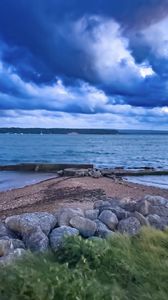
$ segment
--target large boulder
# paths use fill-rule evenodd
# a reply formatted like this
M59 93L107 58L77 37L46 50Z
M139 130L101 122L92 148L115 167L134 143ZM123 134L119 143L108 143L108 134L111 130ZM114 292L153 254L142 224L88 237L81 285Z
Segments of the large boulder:
M132 215L130 216L137 218L139 221L142 227L143 226L149 226L149 222L147 218L145 217L140 213L136 211L137 212L132 213Z
M109 229L114 230L116 229L118 222L117 216L112 212L109 210L103 210L101 214L99 216L99 220L105 224Z
M114 233L113 231L109 230L109 228L103 223L99 220L95 220L95 222L97 226L96 232L95 235L101 238L106 238L113 235Z
M78 208L77 209L69 208L63 208L58 211L58 224L60 227L63 226L68 226L70 225L70 221L73 217L77 215L82 216L84 216L84 214L82 210Z
M24 236L24 242L27 248L33 252L43 252L48 250L49 244L49 240L48 238L43 231L39 228L40 229L33 231L35 232L31 232L31 234Z
M140 213L144 216L146 216L150 213L149 211L150 207L150 203L146 200L145 199L138 201L136 205L136 211Z
M158 206L167 206L168 204L168 199L165 198L160 196L147 195L143 198L151 204L151 205Z
M151 205L149 208L149 214L156 215L158 215L162 217L168 217L168 208L164 206L155 206Z
M76 229L68 226L63 226L58 228L57 228L52 231L49 236L50 244L52 250L55 251L62 247L64 243L64 239L67 237L71 236L75 236L79 235L79 230Z
M56 216L53 215L49 213L43 212L39 212L37 213L25 213L21 215L17 215L9 217L5 220L5 223L8 229L22 236L30 234L36 230L40 228L44 233L48 235L51 230L56 226L57 222Z
M99 209L103 206L111 207L111 205L109 201L100 200L96 200L98 201L95 201L93 205L93 209Z
M134 217L129 217L129 218L122 220L119 222L118 227L119 232L123 234L125 233L131 236L136 235L138 232L139 234L140 228L141 230L141 225L138 219Z
M97 209L88 209L90 210L85 210L85 217L88 219L92 220L96 220L97 219L99 214L99 210Z
M151 213L150 215L148 215L147 219L150 225L155 228L161 230L165 230L168 226L168 218L160 217L159 215L155 214L152 215Z
M70 225L78 230L79 230L79 232L82 236L87 238L88 237L94 236L97 227L95 222L89 219L83 217L77 216L73 217L70 221Z

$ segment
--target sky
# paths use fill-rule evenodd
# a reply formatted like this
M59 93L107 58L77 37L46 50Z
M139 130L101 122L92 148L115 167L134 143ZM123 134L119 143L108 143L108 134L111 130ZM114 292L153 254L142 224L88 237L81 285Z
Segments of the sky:
M141 129L168 130L168 0L18 0L0 0L0 127L33 127L96 128Z

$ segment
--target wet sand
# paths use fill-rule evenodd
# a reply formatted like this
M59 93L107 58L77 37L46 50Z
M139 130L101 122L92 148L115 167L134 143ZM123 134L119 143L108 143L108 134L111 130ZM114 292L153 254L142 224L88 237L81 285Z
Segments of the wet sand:
M61 177L57 178L51 179L33 185L0 193L0 218L2 219L10 215L19 214L24 212L45 211L52 212L63 206L70 207L92 208L93 202L100 199L105 199L108 197L114 197L119 199L127 197L131 200L138 200L147 194L164 196L168 198L168 190L131 183L120 180L114 180L109 178L103 177L96 179L89 177L74 178Z

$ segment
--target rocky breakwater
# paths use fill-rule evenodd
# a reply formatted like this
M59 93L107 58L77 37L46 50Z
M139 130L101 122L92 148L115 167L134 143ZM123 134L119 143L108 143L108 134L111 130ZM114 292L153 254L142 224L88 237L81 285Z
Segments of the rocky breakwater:
M48 250L57 251L58 248L63 247L65 238L69 236L77 236L79 235L86 239L94 240L105 239L114 236L118 232L132 236L137 235L140 231L142 226L151 226L160 230L165 230L168 226L168 199L158 196L152 196L148 195L139 201L131 201L127 199L118 200L109 198L105 201L101 200L95 202L92 209L86 210L67 208L62 208L58 211L51 213L44 212L32 213L25 213L20 215L16 215L6 218L5 222L0 222L0 265L10 263L19 257L21 257L29 251L36 252L44 252Z

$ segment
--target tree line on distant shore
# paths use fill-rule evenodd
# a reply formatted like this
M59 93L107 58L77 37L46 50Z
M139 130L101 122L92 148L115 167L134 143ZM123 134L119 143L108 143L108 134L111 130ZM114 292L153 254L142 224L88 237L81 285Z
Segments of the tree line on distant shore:
M73 135L78 134L117 134L118 132L117 130L111 129L79 129L61 128L0 128L0 133L3 134L8 134L6 133L15 134L75 134Z

